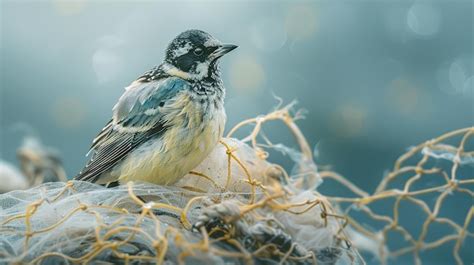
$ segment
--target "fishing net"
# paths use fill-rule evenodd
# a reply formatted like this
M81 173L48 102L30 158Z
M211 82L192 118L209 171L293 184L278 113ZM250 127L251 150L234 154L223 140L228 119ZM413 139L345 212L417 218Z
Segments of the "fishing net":
M474 211L472 205L474 180L472 175L473 151L469 151L469 139L474 132L474 128L467 128L449 133L412 148L398 159L393 170L381 179L380 186L372 193L368 193L337 173L330 171L318 171L309 146L295 122L300 116L299 111L292 115L291 105L262 116L241 122L223 139L207 159L174 186L163 186L130 182L126 185L108 189L98 185L77 181L45 183L29 190L9 192L0 196L0 263L29 262L45 264L71 263L164 264L365 264L361 254L371 253L383 264L398 256L412 255L416 263L422 263L421 251L451 247L454 260L459 264L464 264L463 250L474 237L470 224ZM261 131L265 123L281 121L294 136L299 148L294 150L273 142ZM272 150L283 151L296 166L289 175L280 165L267 161ZM467 211L461 216L456 212L444 211L447 198L459 195L468 202L456 201L458 205L467 205ZM332 181L340 185L340 194L325 194L323 183ZM410 225L404 223L406 219L421 221L421 228L413 232ZM250 133L240 139L231 138L245 127L250 127ZM443 229L432 228L434 224L447 226ZM402 241L395 237L402 234Z

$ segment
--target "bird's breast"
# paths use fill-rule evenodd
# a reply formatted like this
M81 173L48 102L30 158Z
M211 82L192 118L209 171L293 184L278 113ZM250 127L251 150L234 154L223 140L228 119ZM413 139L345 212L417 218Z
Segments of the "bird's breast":
M148 144L138 148L134 153L134 158L128 159L127 164L130 166L125 166L120 174L122 180L140 180L160 184L170 184L177 181L195 167L206 158L216 145L222 136L226 120L226 116L222 102L215 102L209 99L201 100L196 100L189 94L184 93L177 96L174 101L167 106L168 109L164 118L167 125L167 130L159 137Z
M224 108L222 102L218 102L212 97L196 97L192 93L188 94L184 93L177 98L174 103L173 110L165 119L168 126L168 129L164 135L166 142L165 149L170 150L180 146L180 152L186 153L190 149L198 147L202 149L203 145L207 146L215 144L222 135L224 128L226 118Z

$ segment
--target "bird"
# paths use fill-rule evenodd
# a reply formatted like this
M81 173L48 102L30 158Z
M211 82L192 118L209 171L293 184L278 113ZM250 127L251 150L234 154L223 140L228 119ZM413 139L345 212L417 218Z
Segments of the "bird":
M141 75L127 87L112 110L113 114L110 120L95 138L87 155L89 159L84 167L73 179L91 182L111 187L132 181L145 182L161 185L172 185L194 168L207 157L222 137L227 115L224 108L225 89L221 76L219 64L221 57L239 46L232 44L224 44L205 31L193 29L182 32L169 43L162 63Z

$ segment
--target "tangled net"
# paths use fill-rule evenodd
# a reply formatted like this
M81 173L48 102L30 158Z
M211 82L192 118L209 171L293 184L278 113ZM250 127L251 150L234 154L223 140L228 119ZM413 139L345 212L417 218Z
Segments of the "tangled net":
M0 196L0 263L19 263L30 262L43 264L105 262L128 264L148 263L185 264L366 264L359 252L371 252L384 264L399 256L412 255L416 264L422 264L421 251L446 248L453 241L453 256L457 264L463 264L462 249L474 235L469 229L474 211L472 204L474 178L469 167L474 161L474 152L467 150L469 138L474 134L474 127L451 132L412 148L398 159L393 170L382 179L374 193L368 193L337 173L330 171L318 171L313 159L311 149L295 122L301 114L290 115L291 105L266 115L241 122L223 139L208 158L173 187L131 182L124 186L108 189L98 185L76 181L47 183L29 190L9 192ZM271 142L262 132L262 126L269 121L282 121L294 135L299 147L298 151ZM280 166L267 161L271 149L286 152L296 163L296 171L290 175ZM448 211L443 213L446 198L463 195L469 208L463 218ZM341 195L325 196L321 182L334 181L340 185ZM244 126L252 126L250 134L241 140L230 138ZM407 220L422 220L421 228L414 232L403 222ZM445 225L444 229L432 228L434 224ZM398 234L403 235L403 240L391 239Z

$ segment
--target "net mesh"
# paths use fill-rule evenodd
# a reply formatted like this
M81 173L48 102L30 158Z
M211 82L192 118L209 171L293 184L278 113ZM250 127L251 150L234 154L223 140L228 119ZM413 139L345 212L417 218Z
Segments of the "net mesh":
M295 123L301 113L291 114L291 105L262 116L244 121L233 128L203 163L172 187L130 182L126 185L109 189L90 183L75 181L46 183L28 190L13 191L0 196L0 263L29 262L45 264L103 262L117 263L222 264L365 264L360 252L372 252L382 263L399 256L412 255L417 265L423 262L422 250L445 249L453 241L452 254L457 264L463 264L462 249L474 236L469 229L474 209L472 205L474 180L470 169L474 152L468 150L470 137L474 134L474 127L451 132L412 148L397 160L393 170L382 178L376 190L370 193L358 187L346 178L332 171L318 171L307 141ZM265 123L281 120L294 136L299 148L295 150L273 143L261 131ZM271 149L286 152L295 164L296 171L289 174L279 165L267 161ZM465 213L444 211L447 198L463 195L468 207ZM341 194L329 195L324 193L322 181L340 184ZM402 220L423 219L416 234ZM231 137L245 126L250 126L250 133L239 140ZM445 230L431 227L436 223L446 226ZM395 240L398 233L404 240Z

